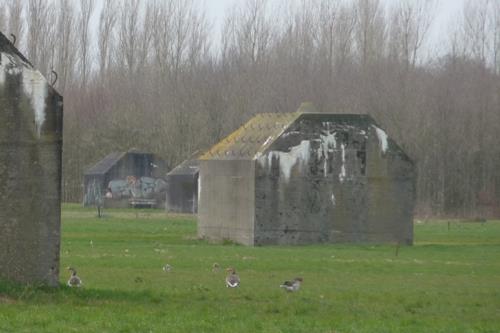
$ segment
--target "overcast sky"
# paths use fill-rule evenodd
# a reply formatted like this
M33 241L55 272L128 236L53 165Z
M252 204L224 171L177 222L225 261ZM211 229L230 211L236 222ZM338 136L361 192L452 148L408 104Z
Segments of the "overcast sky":
M445 36L449 34L449 28L451 21L461 14L461 9L465 0L437 0L438 4L436 10L436 15L426 50L438 49L443 50L443 47L438 47L446 38ZM217 45L219 41L220 29L227 9L240 4L244 4L245 0L194 0L202 6L205 6L209 17L214 22L213 33L216 36L212 36L213 45ZM401 1L422 1L420 0L381 0L389 6ZM276 4L284 0L268 0L271 8ZM93 20L95 28L98 23L98 15L94 15ZM99 10L103 0L96 0L97 8ZM299 1L297 0L288 0L291 1ZM339 0L330 0L333 1L341 1Z
M438 0L438 5L436 11L436 16L429 39L428 49L435 49L432 47L440 44L444 38L440 37L448 34L450 24L461 12L462 7L465 0ZM210 16L214 21L214 33L218 35L220 30L220 25L222 24L226 9L227 9L240 3L243 4L245 0L200 0L200 4L204 2ZM401 1L422 1L420 0L381 0L389 6ZM282 1L283 0L268 0L271 6L275 3ZM339 0L330 0L334 2Z
M439 4L438 7L437 17L437 21L441 22L446 21L455 14L459 12L464 0L438 0ZM216 21L221 21L224 14L225 9L239 3L244 3L245 0L204 0L210 14ZM400 1L420 1L418 0L381 0L389 5L391 5ZM272 4L282 0L268 0ZM330 0L333 1L339 1L337 0Z

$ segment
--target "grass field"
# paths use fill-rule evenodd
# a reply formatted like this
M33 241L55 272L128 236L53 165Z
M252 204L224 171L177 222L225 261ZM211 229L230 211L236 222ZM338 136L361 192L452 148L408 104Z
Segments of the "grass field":
M104 219L96 219L95 211L65 204L63 212L61 267L74 266L85 284L81 289L59 288L23 287L0 283L0 332L342 332L500 332L500 220L483 223L457 223L435 222L415 223L415 246L401 248L396 258L394 246L326 245L286 247L245 247L232 244L212 244L196 239L196 222L191 216L166 216L162 211L128 210L108 210ZM224 272L212 273L213 262L218 262L222 267L235 266L242 280L241 288L228 290L224 284ZM302 289L298 293L288 294L279 288L280 282L297 276L305 278ZM167 263L173 266L172 272L166 273L161 267ZM65 270L61 272L61 284L65 283L69 275Z

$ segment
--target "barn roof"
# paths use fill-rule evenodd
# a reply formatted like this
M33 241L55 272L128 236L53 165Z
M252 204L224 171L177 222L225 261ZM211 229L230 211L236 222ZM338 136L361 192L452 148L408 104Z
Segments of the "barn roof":
M290 126L303 112L295 112L293 113L264 113L258 114L238 129L214 146L199 158L200 160L221 159L252 159L260 152L262 152Z
M132 149L126 152L113 152L109 154L102 159L93 166L88 169L83 175L101 175L106 173L117 163L128 155L137 155L152 156L156 156L152 153L144 152L134 149Z
M86 171L84 175L95 175L104 174L110 170L115 164L127 154L126 152L112 152L102 159L97 163Z

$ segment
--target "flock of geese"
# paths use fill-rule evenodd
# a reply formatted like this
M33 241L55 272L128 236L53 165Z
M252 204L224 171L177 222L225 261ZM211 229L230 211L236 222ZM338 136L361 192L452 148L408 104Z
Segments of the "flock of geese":
M225 283L227 288L236 288L240 286L240 278L236 271L233 267L230 267L225 270L228 274L225 279ZM284 289L289 292L295 292L299 290L303 280L301 277L297 277L292 280L288 281L284 281L279 287ZM67 270L71 272L70 278L68 279L67 284L70 287L80 287L84 284L79 276L78 278L77 271L73 268L68 266ZM218 263L214 263L212 267L212 272L220 272L220 267ZM173 266L166 264L162 269L166 272L171 272Z

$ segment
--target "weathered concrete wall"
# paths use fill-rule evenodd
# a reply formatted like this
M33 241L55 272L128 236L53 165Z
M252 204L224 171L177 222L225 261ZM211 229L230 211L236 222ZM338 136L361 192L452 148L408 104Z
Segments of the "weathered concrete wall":
M0 278L26 283L44 283L57 286L59 269L60 231L61 165L62 139L62 97L48 85L46 81L10 43L4 36L0 33L0 173L1 177L0 186Z
M172 175L167 175L167 185L165 205L167 212L196 214L198 210L198 174L176 174Z
M385 149L382 144L383 134L375 126L371 126L369 139L367 143L367 174L368 180L367 193L368 197L367 206L369 226L367 236L367 241L378 242L399 242L403 244L413 244L413 214L416 197L416 172L413 164L401 150L397 148L392 140L387 139L388 145Z
M223 161L209 160L200 161L198 208L198 236L213 240L221 240L228 239L246 245L254 245L254 205L255 191L254 186L255 162L247 160L227 160Z
M255 195L255 244L301 244L323 242L399 242L408 244L412 243L412 219L414 199L414 176L413 165L392 141L368 117L350 116L330 118L326 115L309 115L301 118L283 133L271 146L265 154L259 156L256 164Z

